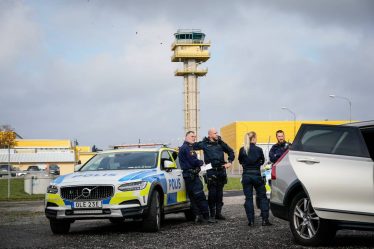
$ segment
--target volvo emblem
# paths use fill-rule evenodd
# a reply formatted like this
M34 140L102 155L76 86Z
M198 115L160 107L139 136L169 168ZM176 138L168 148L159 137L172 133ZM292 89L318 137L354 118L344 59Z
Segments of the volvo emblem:
M88 188L84 188L82 191L82 196L86 197L86 198L90 196L91 191L92 190Z

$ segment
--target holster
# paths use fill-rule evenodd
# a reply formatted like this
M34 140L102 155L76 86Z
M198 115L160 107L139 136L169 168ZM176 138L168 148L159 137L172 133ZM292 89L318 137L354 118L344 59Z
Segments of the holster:
M206 176L206 184L211 185L223 185L227 184L227 175L220 176L214 175L213 175L209 177Z

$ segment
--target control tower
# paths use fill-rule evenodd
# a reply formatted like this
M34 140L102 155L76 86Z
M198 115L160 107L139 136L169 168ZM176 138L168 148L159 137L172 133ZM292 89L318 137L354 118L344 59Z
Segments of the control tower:
M204 42L205 34L196 29L185 30L180 29L174 34L175 38L175 42L172 44L171 49L174 53L171 58L171 62L183 62L183 68L175 71L175 76L183 76L184 82L184 126L185 132L190 131L194 131L198 137L198 132L200 123L199 112L200 111L199 104L199 90L198 77L206 75L208 71L207 68L203 69L197 68L200 64L206 61L210 58L210 54L208 50L210 46L210 42Z

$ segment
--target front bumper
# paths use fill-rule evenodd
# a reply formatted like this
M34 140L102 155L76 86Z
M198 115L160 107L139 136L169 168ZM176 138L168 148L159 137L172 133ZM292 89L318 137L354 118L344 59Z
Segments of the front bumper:
M99 209L75 209L70 206L65 206L61 207L57 206L53 206L51 203L47 203L45 210L45 214L48 219L70 219L74 220L87 219L98 219L121 218L141 218L148 211L147 206L142 206L138 204L109 205L103 205L103 207Z
M85 219L98 219L121 218L140 218L147 212L147 199L148 189L137 191L116 192L114 196L101 200L103 206L99 208L83 209L85 208L74 208L74 204L72 200L61 199L60 194L53 194L47 193L45 201L45 214L48 219L70 219L74 220Z

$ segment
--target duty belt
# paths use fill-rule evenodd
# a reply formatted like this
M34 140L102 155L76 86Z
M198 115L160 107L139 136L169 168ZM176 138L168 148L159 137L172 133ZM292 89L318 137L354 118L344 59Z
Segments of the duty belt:
M188 169L184 171L187 173L193 174L197 174L195 175L199 174L199 171L195 169Z
M243 173L244 174L258 175L262 175L261 174L260 170L244 170Z
M209 170L219 171L222 171L226 168L223 166L219 167L211 167L213 168Z

